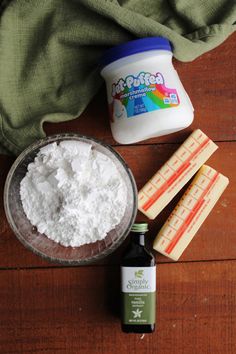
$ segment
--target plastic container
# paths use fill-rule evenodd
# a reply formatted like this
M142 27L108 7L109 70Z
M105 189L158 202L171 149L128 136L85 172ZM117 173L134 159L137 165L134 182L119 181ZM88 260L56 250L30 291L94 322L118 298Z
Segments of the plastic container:
M167 39L160 37L151 37L132 41L112 48L106 52L101 61L102 68L101 73L106 82L111 128L114 139L121 144L128 144L172 133L188 127L193 122L193 107L187 94L172 63L172 51L170 43Z

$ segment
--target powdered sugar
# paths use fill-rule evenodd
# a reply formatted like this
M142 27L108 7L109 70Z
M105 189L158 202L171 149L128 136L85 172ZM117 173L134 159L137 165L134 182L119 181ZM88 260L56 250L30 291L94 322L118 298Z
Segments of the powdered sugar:
M127 188L120 174L112 160L105 155L97 151L89 144L72 140L66 140L59 143L53 143L41 148L33 163L29 164L27 173L21 182L20 192L22 203L26 216L37 229L51 239L65 246L70 246L74 247L100 240L121 221L125 211L127 199Z

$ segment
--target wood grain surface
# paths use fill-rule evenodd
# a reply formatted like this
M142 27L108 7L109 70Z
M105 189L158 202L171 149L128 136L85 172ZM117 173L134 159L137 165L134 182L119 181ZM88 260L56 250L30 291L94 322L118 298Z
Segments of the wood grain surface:
M114 354L127 353L131 354L144 353L178 354L183 353L187 354L198 353L230 354L236 352L235 330L236 326L236 261L213 262L180 263L176 264L159 265L157 273L157 287L158 291L157 312L157 329L153 335L123 334L120 329L119 316L119 268L110 266L83 267L79 268L20 270L0 271L0 295L1 299L0 306L1 315L0 330L1 337L0 348L0 353L65 353Z
M157 329L153 335L129 335L121 333L119 315L119 265L121 254L129 239L113 254L97 264L85 267L65 267L47 262L24 248L16 238L7 223L2 202L0 204L0 354L53 353L108 354L236 354L236 167L236 115L235 110L236 98L236 35L233 35L221 46L190 63L182 63L175 61L175 66L195 108L195 120L191 127L178 133L128 146L118 146L111 137L106 106L106 97L104 87L81 116L73 121L56 124L44 124L47 134L71 131L95 137L113 145L129 165L140 188L172 154L193 129L200 128L218 144L219 148L206 163L230 178L229 186L181 258L179 262L172 262L163 256L155 253L158 264L157 279ZM153 239L184 191L184 188L154 221L149 221L150 231L147 242L151 249ZM0 155L0 196L2 201L3 188L6 176L14 159L8 156ZM139 213L138 220L148 220Z

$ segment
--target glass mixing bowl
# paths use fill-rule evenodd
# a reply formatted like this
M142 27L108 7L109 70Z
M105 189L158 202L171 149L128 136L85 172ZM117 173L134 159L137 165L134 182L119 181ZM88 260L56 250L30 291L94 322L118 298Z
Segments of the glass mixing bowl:
M48 260L70 265L87 264L99 259L103 258L115 250L127 236L135 219L137 211L137 190L134 178L129 168L121 157L112 147L92 138L75 134L59 134L44 138L34 143L21 153L12 166L7 177L4 190L4 202L5 212L9 223L12 229L20 241L30 250ZM113 161L125 182L127 189L127 203L124 215L120 223L112 230L107 235L103 240L73 248L74 247L65 247L51 240L43 234L39 233L36 228L30 222L25 215L20 198L20 183L27 171L28 164L33 162L40 148L53 142L59 142L63 140L75 140L91 144L94 149L106 155Z

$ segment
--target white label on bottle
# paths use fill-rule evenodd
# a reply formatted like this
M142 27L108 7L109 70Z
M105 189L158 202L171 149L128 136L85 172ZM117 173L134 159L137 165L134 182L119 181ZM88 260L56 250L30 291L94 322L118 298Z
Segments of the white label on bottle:
M153 267L121 267L121 288L122 292L127 293L144 293L155 292L156 290L156 266L151 266Z

